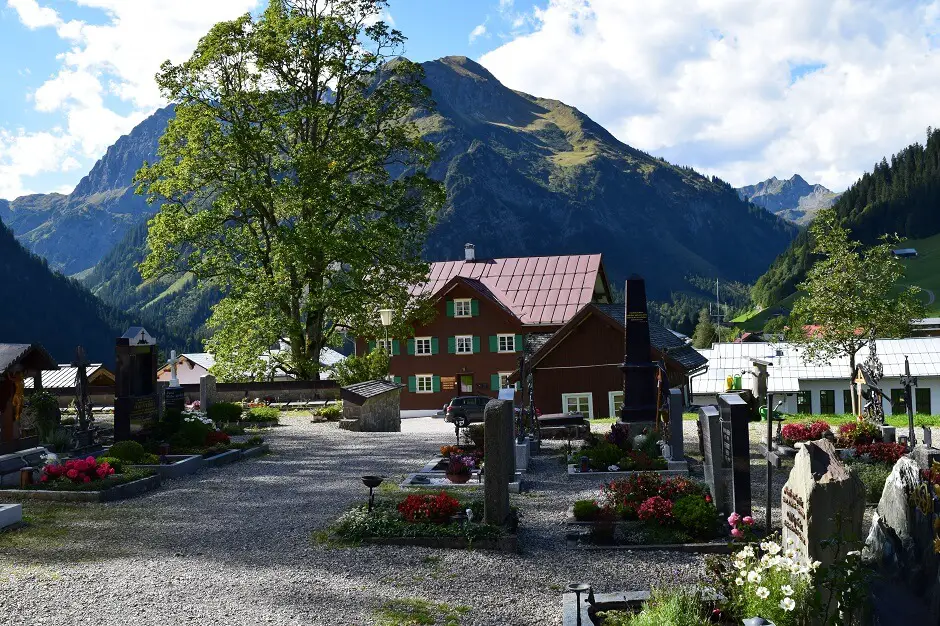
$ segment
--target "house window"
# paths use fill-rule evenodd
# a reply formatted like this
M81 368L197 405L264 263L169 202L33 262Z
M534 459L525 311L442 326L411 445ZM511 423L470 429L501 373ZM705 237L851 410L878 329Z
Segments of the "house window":
M515 352L515 334L497 334L498 348L498 352L502 353L509 352Z
M624 394L622 390L609 392L609 417L617 417L624 400Z
M416 389L417 393L432 393L433 389L433 375L416 375Z
M455 336L456 344L456 354L473 354L473 336Z
M499 388L502 389L513 387L513 385L509 382L509 378L512 374L509 372L498 372L499 382Z
M820 398L820 413L826 415L835 415L835 390L822 390L819 392Z
M891 389L890 395L891 399L891 411L892 415L902 415L906 413L906 408L905 404L904 391L903 389Z
M383 349L387 354L392 355L392 340L381 339L377 339L375 344L377 349Z
M578 412L590 418L593 418L593 408L592 395L589 393L577 393L575 394L562 394L562 402L563 408L566 413Z
M808 391L799 391L797 394L797 413L804 414L812 414L811 392L807 390Z
M852 401L853 396L852 392L849 388L849 390L843 390L843 413L849 414L852 413Z
M931 415L931 392L930 388L915 388L915 407L916 413L926 415Z
M467 298L468 299L454 299L454 317L472 317L472 312L471 299Z
M432 355L432 344L431 337L419 337L414 339L415 351L415 355Z

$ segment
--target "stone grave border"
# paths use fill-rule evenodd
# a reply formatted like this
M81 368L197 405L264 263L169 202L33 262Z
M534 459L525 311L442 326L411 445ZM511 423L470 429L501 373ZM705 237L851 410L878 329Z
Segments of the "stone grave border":
M591 551L616 550L620 551L625 550L653 551L658 550L708 554L728 554L735 549L729 539L671 544L625 544L597 545L587 544L579 541L580 535L569 530L565 535L567 549ZM567 525L583 528L592 528L600 522L580 521L574 518L573 506L568 509L565 521ZM606 523L616 528L632 525L635 520L619 520Z
M140 495L160 487L163 478L160 474L156 474L106 489L95 491L67 491L16 489L6 489L0 490L0 496L18 500L31 500L69 502L106 502L127 499Z
M582 626L591 626L593 623L589 616L587 600L587 592L582 593L580 597L580 607L576 594L572 592L565 592L562 596L562 626L576 626L578 622L578 614L580 610ZM650 591L637 591L633 592L595 593L595 603L621 603L640 608L642 604L650 599L651 595Z
M506 553L520 553L518 536L515 532L495 539L479 539L472 542L463 537L376 537L364 538L360 541L364 544L377 545L418 547L436 549L465 549L495 551Z
M412 483L413 479L421 474L430 478L440 478L445 476L445 472L436 470L431 471L421 471L408 474L403 481L398 484L401 489L458 489L483 488L484 484L478 480L479 473L474 472L468 482L464 483L449 483L436 485L432 484L416 484ZM516 480L508 483L509 492L517 494L521 492L521 482L519 474L516 474Z
M621 478L628 478L633 475L650 473L659 475L663 477L669 478L682 476L685 477L690 475L688 462L684 461L668 461L669 468L664 470L641 470L619 471L600 471L580 472L575 464L567 465L567 474L569 479L581 480L597 478L602 479L604 483Z
M177 478L194 473L202 467L203 463L203 458L199 455L167 455L167 459L170 460L176 459L172 463L166 464L156 464L130 465L129 467L140 469L149 470L161 475L164 479L170 479Z

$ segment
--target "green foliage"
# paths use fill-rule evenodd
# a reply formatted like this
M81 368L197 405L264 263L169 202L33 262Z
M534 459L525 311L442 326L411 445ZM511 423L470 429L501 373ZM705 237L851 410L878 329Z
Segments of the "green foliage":
M226 434L232 436L237 436L245 434L245 427L238 424L225 424L221 430Z
M699 312L698 321L692 337L693 346L697 348L711 348L712 344L717 341L717 331L715 326L710 317L707 309L703 309Z
M242 419L243 408L240 404L227 402L221 402L210 405L206 412L207 416L216 424L236 423Z
M171 441L172 448L198 448L204 445L208 434L213 431L212 427L197 420L183 422L179 430L174 436Z
M918 297L919 287L897 288L904 275L904 266L892 253L894 240L884 237L881 243L860 251L861 243L852 240L833 209L820 210L810 229L814 242L814 249L819 257L807 274L806 281L798 287L805 294L795 302L791 316L796 329L810 323L819 327L817 331L809 334L801 332L791 333L791 340L805 346L804 358L808 361L827 362L836 357L843 356L849 358L851 371L846 372L847 377L854 374L855 356L860 349L876 338L909 336L912 320L925 317L924 306Z
M30 414L23 419L32 419L36 425L41 441L46 442L60 426L62 417L57 398L48 392L38 391L31 394L28 398L25 410Z
M326 418L329 421L339 421L342 416L342 402L333 402L322 407L316 410L316 414Z
M277 407L264 406L262 407L251 407L242 417L242 422L279 422L280 411Z
M717 510L713 504L707 501L700 495L687 495L679 498L673 503L672 515L678 525L689 532L693 537L704 539L710 539L715 536L717 528Z
M576 520L581 521L592 521L597 518L600 508L596 500L577 500L573 506L573 514Z
M485 441L485 425L481 423L472 424L465 429L466 435L474 444L479 449L483 449Z
M851 470L855 472L864 484L866 489L866 496L869 503L879 503L881 496L886 482L892 470L892 467L882 463L874 463L854 462L849 464Z
M452 607L446 604L430 602L422 599L397 599L388 601L375 611L375 626L459 626L461 617L470 611L469 607L464 606Z
M377 504L370 514L365 507L358 507L343 514L332 527L332 532L338 537L347 541L355 542L370 537L456 537L468 538L472 541L480 539L494 539L502 536L506 533L501 527L486 525L476 521L465 526L451 523L441 524L422 522L406 522L394 507L385 503Z
M125 461L117 457L111 456L104 456L96 458L99 463L108 463L114 470L117 475L123 472Z
M77 483L67 480L58 480L30 485L25 489L31 489L55 491L96 491L114 488L114 487L154 475L153 470L147 470L130 468L120 474L116 472L105 480L94 480L88 483Z
M383 379L389 374L390 357L383 348L377 348L363 355L349 355L335 366L336 379L342 387L360 382Z
M50 435L47 442L45 442L47 446L57 453L69 452L72 448L72 434L67 430L62 428L58 428Z
M150 453L146 453L142 455L137 463L139 465L156 465L160 464L160 458L158 455Z
M640 612L635 614L629 611L606 611L599 614L604 619L603 626L707 626L711 623L707 617L708 605L697 591L685 588L669 590L654 588L651 593L651 597Z
M591 468L596 471L607 471L609 466L618 464L623 455L623 450L615 445L604 441L600 441L594 446L581 449L581 455L588 457Z
M318 379L321 348L340 340L339 329L352 326L360 335L377 329L377 309L389 307L399 311L398 320L409 320L428 300L410 298L409 286L425 280L428 267L421 257L427 233L444 201L443 186L425 174L437 152L407 117L414 111L427 112L432 104L421 66L400 57L405 37L379 19L385 3L380 0L330 3L329 18L311 4L272 0L258 17L248 15L215 25L200 41L190 59L179 65L164 63L156 79L164 97L178 104L159 145L160 160L139 170L140 191L163 205L148 227L149 256L140 268L146 279L189 270L197 279L218 285L224 297L213 309L207 349L217 355L216 370L221 377L261 376L272 366L306 379ZM266 362L259 357L277 340L287 339L290 349Z
M108 451L108 456L117 458L129 464L139 464L146 453L145 449L140 443L130 440L115 442Z

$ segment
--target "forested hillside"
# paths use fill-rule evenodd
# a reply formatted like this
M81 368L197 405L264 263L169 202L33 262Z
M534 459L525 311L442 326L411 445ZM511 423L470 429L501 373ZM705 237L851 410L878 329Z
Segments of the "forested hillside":
M883 233L897 234L902 237L926 237L940 233L940 130L928 128L926 144L915 143L891 157L890 162L885 158L847 190L834 205L834 209L850 230L853 238L866 243L875 243ZM807 231L799 234L786 251L775 260L766 274L759 279L751 293L755 303L761 306L769 306L794 292L796 285L802 281L813 260L811 241Z

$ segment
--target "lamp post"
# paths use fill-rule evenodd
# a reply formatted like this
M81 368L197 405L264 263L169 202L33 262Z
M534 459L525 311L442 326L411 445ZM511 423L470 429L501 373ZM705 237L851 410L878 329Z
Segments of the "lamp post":
M389 357L391 357L393 351L392 350L388 335L388 329L392 322L392 318L394 310L385 308L378 311L381 323L384 328L385 334L385 343L384 345ZM392 380L390 370L387 376L388 380Z

